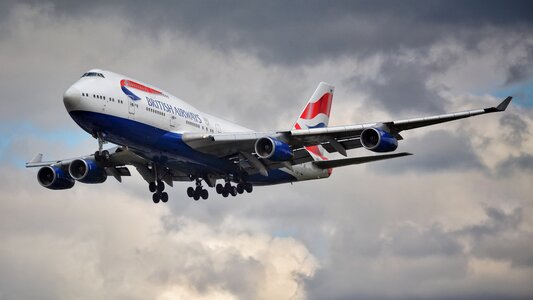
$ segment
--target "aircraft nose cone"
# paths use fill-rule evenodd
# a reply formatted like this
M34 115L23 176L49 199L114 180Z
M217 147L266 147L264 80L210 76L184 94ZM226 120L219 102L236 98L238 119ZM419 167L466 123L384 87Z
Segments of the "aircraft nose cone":
M76 109L79 104L81 100L81 95L79 91L76 87L72 86L65 91L63 98L64 104L68 112L69 111Z

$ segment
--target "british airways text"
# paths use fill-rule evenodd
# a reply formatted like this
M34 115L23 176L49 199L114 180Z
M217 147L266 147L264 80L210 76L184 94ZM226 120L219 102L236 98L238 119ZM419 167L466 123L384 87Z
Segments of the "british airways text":
M199 123L203 123L199 115L171 105L155 99L148 97L146 97L147 102L148 106L165 111L165 112L174 114L179 116L183 118L189 119Z

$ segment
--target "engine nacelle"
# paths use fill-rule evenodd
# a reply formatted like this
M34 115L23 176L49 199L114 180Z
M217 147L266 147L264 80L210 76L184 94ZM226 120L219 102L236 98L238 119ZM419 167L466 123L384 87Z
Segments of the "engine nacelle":
M105 182L107 178L107 174L104 167L100 166L97 162L91 159L74 159L70 164L69 169L69 173L72 178L83 183L87 183L92 184Z
M37 177L38 181L43 187L54 190L58 190L69 189L73 187L75 183L74 179L65 171L59 167L55 166L45 166L38 170Z
M287 161L293 158L293 154L292 150L289 145L277 139L269 137L262 137L257 140L255 144L255 151L257 155L261 158L268 159L274 161Z
M360 138L361 143L363 147L369 150L376 152L390 152L396 150L398 146L398 140L389 133L381 129L377 128L367 128L362 131Z

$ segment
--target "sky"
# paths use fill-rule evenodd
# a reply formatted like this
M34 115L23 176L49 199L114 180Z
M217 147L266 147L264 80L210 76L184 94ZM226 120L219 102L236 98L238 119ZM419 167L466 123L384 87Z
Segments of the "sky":
M0 6L0 200L0 299L13 299L487 299L529 299L533 298L533 9L531 1L182 1L159 1L152 3L137 1L1 1ZM109 70L155 85L209 113L258 130L287 130L321 80L336 86L329 125L338 125L393 120L496 105L508 95L515 97L508 111L405 132L398 151L414 152L414 156L336 169L329 179L260 188L235 198L212 197L206 201L192 201L185 192L190 183L177 183L169 190L170 202L154 205L146 184L137 173L120 184L112 178L99 185L76 184L72 190L53 191L42 188L36 180L37 170L24 168L24 163L41 151L46 159L68 158L94 152L98 144L71 120L62 103L62 93L91 67ZM370 155L364 148L350 151L349 156Z

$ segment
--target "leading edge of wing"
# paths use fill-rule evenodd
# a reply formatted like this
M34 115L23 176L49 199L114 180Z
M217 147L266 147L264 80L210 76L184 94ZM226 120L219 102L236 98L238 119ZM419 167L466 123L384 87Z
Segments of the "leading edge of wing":
M359 157L332 160L314 161L313 164L320 169L324 169L341 167L350 165L366 163L371 162L388 159L412 155L412 153L402 152L400 153L391 154L383 155L379 155Z

